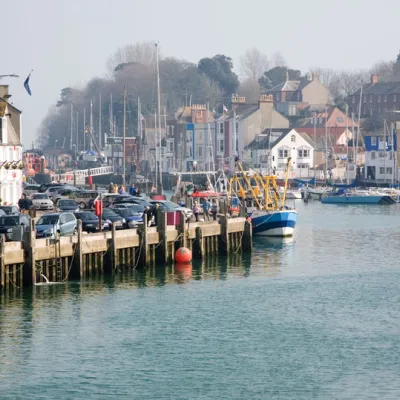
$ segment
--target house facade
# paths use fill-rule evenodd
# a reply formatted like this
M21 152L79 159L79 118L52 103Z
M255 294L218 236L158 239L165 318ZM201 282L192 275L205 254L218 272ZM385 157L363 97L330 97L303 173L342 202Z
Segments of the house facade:
M368 117L374 115L382 115L387 112L400 110L400 82L380 82L377 74L372 74L369 83L358 89L347 98L349 113L353 113L358 116L360 104L360 98L362 95L361 102L361 117Z
M288 73L285 81L266 92L274 97L273 99L276 110L287 116L295 116L299 114L299 112L309 105L325 104L329 103L329 89L321 83L319 78L319 74L315 73L314 74L308 73L306 79L301 81L295 81L289 80Z
M293 129L288 132L282 134L275 132L258 135L248 147L251 153L251 168L259 169L268 174L276 174L280 179L284 177L287 167L288 159L290 158L290 165L289 178L307 178L313 175L309 172L314 169L314 143L307 134L298 132Z
M21 196L22 192L23 173L21 135L21 111L9 103L10 94L8 85L0 85L0 190L1 204L16 204Z
M364 136L365 150L365 159L364 178L368 180L377 180L390 182L391 181L398 181L399 177L398 166L397 132L393 130L393 134L369 133Z

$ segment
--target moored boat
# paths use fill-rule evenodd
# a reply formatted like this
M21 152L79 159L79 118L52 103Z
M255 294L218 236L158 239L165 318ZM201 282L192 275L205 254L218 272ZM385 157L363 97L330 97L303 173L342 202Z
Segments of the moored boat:
M392 204L396 203L395 199L391 196L386 194L377 192L359 191L351 191L339 190L335 193L332 193L321 198L321 203L328 204L374 204L379 205Z

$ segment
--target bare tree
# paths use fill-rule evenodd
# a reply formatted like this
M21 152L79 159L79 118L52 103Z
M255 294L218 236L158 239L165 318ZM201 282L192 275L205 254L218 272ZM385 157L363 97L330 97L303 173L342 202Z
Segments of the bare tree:
M286 62L284 58L280 52L276 52L272 54L270 61L270 68L279 67L283 67L287 66Z
M379 61L373 65L370 71L371 74L375 74L379 76L378 77L379 81L385 81L383 82L391 81L395 80L395 71L394 66L395 68L395 63L391 61Z
M115 68L120 65L125 64L134 63L138 63L147 66L153 65L155 63L156 51L154 42L145 41L133 44L129 44L117 49L114 54L109 57L106 64L107 69L110 73L114 72Z
M341 95L341 89L340 73L330 68L325 68L315 67L310 70L311 74L318 73L319 77L321 83L328 88L331 98L334 99Z
M249 79L256 80L260 78L267 69L268 71L269 64L267 55L262 52L256 48L252 48L247 50L240 58L240 72L241 76L245 79Z
M260 85L258 80L250 79L248 79L240 83L240 86L238 91L240 95L246 97L246 102L251 103L255 103L259 100L261 91Z
M341 94L344 98L348 96L354 92L363 85L369 81L370 77L369 71L365 70L354 70L352 71L342 71L339 76L341 84Z

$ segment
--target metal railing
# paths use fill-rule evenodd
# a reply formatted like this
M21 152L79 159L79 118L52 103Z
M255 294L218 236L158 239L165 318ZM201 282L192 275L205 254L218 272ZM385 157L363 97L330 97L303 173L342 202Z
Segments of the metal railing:
M109 175L114 173L114 166L106 166L104 167L99 167L82 170L71 171L61 174L56 174L52 176L51 181L54 182L66 182L73 181L75 176L75 180L85 178L89 176Z

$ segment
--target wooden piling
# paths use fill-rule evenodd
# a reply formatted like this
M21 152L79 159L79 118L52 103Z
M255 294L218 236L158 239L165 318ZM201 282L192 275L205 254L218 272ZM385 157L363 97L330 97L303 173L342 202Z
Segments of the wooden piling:
M159 243L156 249L156 261L165 265L168 260L168 255L167 232L167 214L164 210L158 209L157 212L157 230L159 234Z
M194 247L193 252L193 256L196 258L201 258L205 255L204 248L204 244L202 228L197 226L195 231L196 235L193 247Z
M4 245L5 241L5 237L2 233L2 235L0 235L0 292L2 292L4 290L5 286L5 252Z
M220 215L221 233L219 237L219 250L222 254L226 255L230 250L230 239L228 231L228 221L227 214L223 214L225 215Z
M145 213L143 216L143 223L138 225L138 231L140 242L140 258L139 262L142 266L146 266L150 264L150 250L149 246L147 242L147 222L148 224L147 216Z
M241 246L242 246L242 251L246 252L250 252L252 249L252 223L246 220L245 222L244 229Z
M84 270L83 259L84 261L82 243L83 243L82 239L82 221L78 219L77 222L77 242L75 246L74 253L74 258L72 266L70 273L71 277L76 279L78 278L80 279L84 274Z

